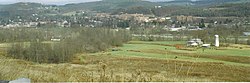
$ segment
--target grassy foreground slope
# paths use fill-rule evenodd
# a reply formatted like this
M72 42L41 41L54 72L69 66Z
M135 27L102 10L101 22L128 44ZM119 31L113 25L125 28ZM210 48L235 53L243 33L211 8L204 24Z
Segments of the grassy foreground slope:
M220 81L235 81L246 82L250 81L250 67L249 58L250 50L248 46L233 46L222 48L216 49L205 49L203 52L202 49L196 49L192 51L185 50L180 50L175 48L175 44L183 44L186 42L177 42L175 41L171 42L167 41L159 42L152 42L132 41L122 47L114 48L118 51L110 51L91 54L77 54L78 56L73 59L71 63L57 64L39 64L31 62L16 59L12 59L5 57L5 53L1 51L0 60L0 80L11 80L23 77L31 78L34 82L60 82L67 81L74 82L97 81L106 81L110 82L119 81L130 81L155 82L155 81L159 82L180 81L178 82L187 81ZM241 49L238 47L242 47Z

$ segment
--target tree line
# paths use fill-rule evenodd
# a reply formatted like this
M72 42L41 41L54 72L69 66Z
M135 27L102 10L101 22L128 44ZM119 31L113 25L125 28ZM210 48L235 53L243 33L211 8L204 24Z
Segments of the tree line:
M11 46L7 51L7 56L18 59L22 59L35 62L42 63L59 63L70 62L76 53L86 53L91 52L91 53L95 52L104 51L113 46L122 46L123 43L128 42L131 38L129 31L125 30L119 30L119 31L111 29L99 28L77 28L73 29L65 29L69 31L62 30L60 30L53 32L62 36L58 38L62 39L61 40L60 42L51 42L46 41L45 37L49 35L43 31L47 29L39 29L38 31L44 32L41 34L46 34L48 35L40 35L34 39L29 39L28 41L24 42L15 42L14 40ZM28 32L24 30L19 30L22 31L17 33L22 34L24 34L32 36L33 35ZM41 36L43 37L41 39L40 36ZM31 38L33 37L29 37L27 38Z

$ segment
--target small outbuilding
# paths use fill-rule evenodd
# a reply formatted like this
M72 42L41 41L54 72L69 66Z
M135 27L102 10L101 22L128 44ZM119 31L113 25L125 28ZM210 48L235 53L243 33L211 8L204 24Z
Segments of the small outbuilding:
M250 36L250 32L243 32L243 35L246 36Z
M187 41L187 46L188 46L191 47L189 46L195 47L203 44L204 43L200 40L202 39L195 38L197 39L192 39L189 41Z
M206 48L210 48L211 46L211 44L203 44L202 47Z

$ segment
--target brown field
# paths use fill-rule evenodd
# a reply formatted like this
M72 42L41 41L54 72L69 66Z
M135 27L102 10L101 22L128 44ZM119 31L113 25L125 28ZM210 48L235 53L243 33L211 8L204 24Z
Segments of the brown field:
M84 55L85 61L80 64L68 64L70 63L62 64L39 64L13 59L1 59L1 71L0 69L1 75L1 80L12 80L21 77L26 77L31 79L36 82L59 82L70 81L74 82L93 81L106 81L110 82L119 81L128 81L126 82L135 81L143 81L141 82L155 81L159 82L163 81L167 82L182 81L238 81L250 81L250 67L228 65L218 62L195 62L176 60L148 59L150 58L138 58L132 57L134 58L124 57L116 57L104 54L102 55Z
M106 82L184 82L223 82L250 82L250 66L246 66L225 64L224 62L202 61L182 60L178 58L174 59L165 59L157 58L139 57L117 56L109 52L105 52L92 54L79 54L73 59L71 63L51 64L40 64L17 59L12 59L4 56L5 52L1 52L0 59L0 80L12 80L25 77L30 79L34 82L101 82L99 81ZM203 55L195 53L180 53L172 51L166 50L144 49L139 49L137 50L123 50L129 52L142 53L155 54L170 55L174 55L178 57L183 57L181 56L196 58L205 58L230 62L245 64L249 64L250 58L246 56L229 56L225 55L219 56L207 55Z

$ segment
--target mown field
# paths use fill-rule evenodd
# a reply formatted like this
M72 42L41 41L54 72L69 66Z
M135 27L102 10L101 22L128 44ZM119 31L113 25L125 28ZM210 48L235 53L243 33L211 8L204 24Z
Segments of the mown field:
M0 44L1 49L0 62L0 80L12 80L23 77L29 78L36 82L63 82L67 81L74 82L90 82L94 81L95 82L99 81L108 82L132 82L178 82L188 81L197 82L195 81L204 82L219 82L223 81L242 82L250 82L250 46L240 45L230 45L229 47L225 47L209 49L195 48L190 48L182 47L182 49L177 49L176 45L186 44L182 41L166 41L152 42L136 41L132 41L120 47L115 47L106 51L97 53L85 53L79 54L73 59L71 63L51 64L40 64L32 62L17 59L13 59L5 57L5 53L4 48L9 45L5 44Z

